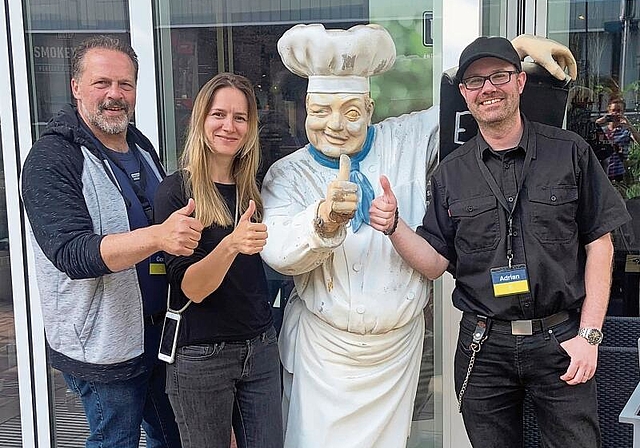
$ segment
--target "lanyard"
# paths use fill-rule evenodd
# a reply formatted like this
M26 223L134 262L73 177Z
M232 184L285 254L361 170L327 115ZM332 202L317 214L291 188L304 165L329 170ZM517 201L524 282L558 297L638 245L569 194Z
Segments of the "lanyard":
M526 151L525 159L517 189L517 192L510 208L504 194L498 185L495 179L482 159L479 143L477 143L476 160L483 177L489 186L492 192L502 207L504 208L508 215L507 219L508 229L506 243L506 254L509 267L512 267L513 251L512 245L513 233L513 215L517 205L520 193L530 166L533 152L530 150Z
M147 176L145 163L140 156L135 144L130 146L129 150L133 152L134 157L137 159L139 166L139 173L140 177L138 182L135 182L127 171L122 165L118 159L107 150L100 151L124 173L130 184L143 209L149 225L153 224L153 210L146 193L147 181L146 174Z
M115 157L110 155L107 147L97 138L83 120L79 120L82 127L94 143L99 152L103 157L103 164L105 157L115 165L124 173L137 198L143 209L149 225L154 224L153 211L151 203L146 194L147 181L146 176L146 164L139 155L136 144L129 145L129 141L127 138L127 142L130 151L132 151L140 166L140 178L137 184L129 174ZM113 179L114 183L120 192L128 209L131 207L131 204L119 185L116 179Z

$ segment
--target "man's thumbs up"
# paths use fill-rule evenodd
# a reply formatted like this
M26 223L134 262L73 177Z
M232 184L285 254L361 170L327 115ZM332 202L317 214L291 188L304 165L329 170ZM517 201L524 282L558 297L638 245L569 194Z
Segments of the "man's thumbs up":
M392 190L391 185L388 179L385 175L380 175L380 183L383 192L381 196L376 197L372 202L369 212L370 216L370 225L375 229L389 234L395 230L395 225L397 206L397 200Z
M162 250L170 254L187 256L191 255L197 246L200 239L203 226L200 221L191 216L195 210L195 202L191 197L185 206L172 213L161 225L162 231Z
M397 201L395 195L392 190L391 185L388 179L385 175L381 175L380 179L380 183L383 191L382 199L388 204L392 204L397 205Z

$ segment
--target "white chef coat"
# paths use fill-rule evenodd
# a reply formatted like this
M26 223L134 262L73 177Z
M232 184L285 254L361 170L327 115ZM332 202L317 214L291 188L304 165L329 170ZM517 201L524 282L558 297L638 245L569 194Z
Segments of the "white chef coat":
M388 237L365 224L355 234L350 227L331 238L322 238L315 231L313 224L319 201L325 197L328 184L335 179L338 170L320 166L305 147L273 163L264 180L262 194L265 209L263 222L267 224L269 236L262 255L266 263L279 272L293 276L299 301L293 300L286 309L279 345L284 369L293 374L285 405L285 447L300 448L335 446L371 448L377 446L388 448L405 446L417 384L424 328L422 312L428 300L431 283L402 260L393 247ZM438 138L438 109L432 109L387 119L375 125L375 136L370 152L360 164L360 172L368 177L377 197L383 193L378 178L383 174L388 177L397 199L400 216L413 229L420 224L426 210L426 172L437 160ZM383 366L385 380L377 387L372 387L381 367L380 362ZM329 411L343 405L352 411L343 413ZM385 385L395 387L392 394L385 390ZM358 422L368 422L365 427L354 427ZM396 356L388 357L396 346ZM348 382L344 375L351 370ZM337 393L327 394L334 387ZM366 431L371 437L361 437Z

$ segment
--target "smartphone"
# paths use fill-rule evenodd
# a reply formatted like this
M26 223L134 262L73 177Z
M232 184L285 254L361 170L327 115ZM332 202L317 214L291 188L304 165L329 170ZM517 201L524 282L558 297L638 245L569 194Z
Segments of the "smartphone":
M174 362L180 322L181 320L181 315L171 311L167 311L165 316L161 338L159 349L158 358L170 364Z

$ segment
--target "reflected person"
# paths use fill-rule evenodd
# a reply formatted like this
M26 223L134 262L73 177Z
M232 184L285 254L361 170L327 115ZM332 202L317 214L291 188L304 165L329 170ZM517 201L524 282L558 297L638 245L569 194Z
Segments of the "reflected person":
M613 145L614 151L609 157L607 167L607 174L610 180L618 182L624 180L625 170L626 172L625 163L629 156L631 142L640 143L640 134L633 124L632 124L625 115L626 102L621 98L615 97L609 101L606 114L600 117L595 120L596 124L602 127L608 141Z

